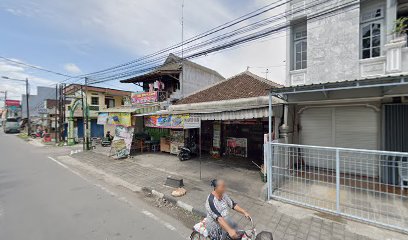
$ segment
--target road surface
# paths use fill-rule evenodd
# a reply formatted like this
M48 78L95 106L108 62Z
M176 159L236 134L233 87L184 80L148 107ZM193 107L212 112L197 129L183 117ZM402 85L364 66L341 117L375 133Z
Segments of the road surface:
M13 135L7 135L1 132L0 139L0 239L19 240L28 239L33 240L96 239L100 240L123 239L186 239L189 230L175 219L163 214L139 198L135 197L133 193L127 193L122 190L102 185L95 180L90 180L85 177L79 176L55 162L47 155L47 151L27 143Z

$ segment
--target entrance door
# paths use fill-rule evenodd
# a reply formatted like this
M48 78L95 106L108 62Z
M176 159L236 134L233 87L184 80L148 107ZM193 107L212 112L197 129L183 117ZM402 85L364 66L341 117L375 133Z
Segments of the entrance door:
M408 152L408 104L393 104L391 105L384 105L384 146L385 150L389 151Z
M91 119L91 137L96 137L103 138L104 134L104 125L101 125L97 124L97 119Z

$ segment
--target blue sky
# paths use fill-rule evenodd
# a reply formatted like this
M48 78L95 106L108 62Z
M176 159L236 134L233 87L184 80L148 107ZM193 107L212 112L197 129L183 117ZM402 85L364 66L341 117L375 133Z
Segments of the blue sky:
M71 75L91 72L122 63L161 49L181 41L180 19L181 15L181 0L69 0L1 0L0 5L0 28L2 29L0 39L0 55L20 61ZM229 77L245 70L247 66L258 66L250 70L260 75L264 75L265 69L257 67L282 65L286 57L281 45L285 42L284 36L280 38L256 43L245 47L193 60L218 71L225 77ZM185 0L185 38L193 36L270 3L272 1L260 0L249 1L245 0ZM30 77L33 94L35 86L44 85L51 85L58 81L63 80L63 77L43 73L18 65L0 61L0 74L18 78ZM11 97L18 98L24 88L18 84L7 82L0 78L0 90L8 90ZM270 69L269 77L278 82L282 82L284 75L284 66ZM129 89L130 85L119 84L115 82L111 82L104 86Z

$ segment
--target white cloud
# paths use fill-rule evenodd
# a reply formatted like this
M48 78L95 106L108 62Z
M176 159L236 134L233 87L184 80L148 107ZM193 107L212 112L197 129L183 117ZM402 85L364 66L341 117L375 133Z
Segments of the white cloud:
M64 65L64 69L68 72L72 74L80 74L82 71L81 70L76 64L72 63L68 63Z
M30 94L36 94L36 86L51 86L55 81L33 75L28 68L25 67L16 63L11 63L0 59L0 70L1 76L3 76L15 79L23 80L28 79L30 88L29 87ZM20 100L22 94L25 94L25 86L24 82L20 82L8 80L0 77L0 91L7 91L8 99L13 99ZM23 62L16 59L12 59L16 61Z
M78 43L71 42L71 45L77 45L84 39L89 40L85 45L80 47L81 51L85 51L94 42L108 44L115 47L120 51L132 53L135 57L151 53L172 45L181 41L181 0L146 0L142 1L126 0L75 0L65 1L43 0L32 0L29 8L25 7L25 0L3 0L9 3L4 5L26 16L35 16L46 24L53 26L57 29L71 33L78 37ZM263 42L256 43L215 54L195 60L217 70L226 77L234 75L245 70L247 66L272 66L281 65L286 57L285 49L286 45L286 40L282 37ZM185 1L184 15L185 39L215 27L270 3L266 0L246 1L236 1L200 0ZM284 67L279 67L269 69L269 76L278 82L283 82L285 75ZM253 72L263 76L266 69L253 68ZM281 11L284 7L263 15L260 19ZM250 23L246 20L241 26ZM73 46L72 49L78 48Z

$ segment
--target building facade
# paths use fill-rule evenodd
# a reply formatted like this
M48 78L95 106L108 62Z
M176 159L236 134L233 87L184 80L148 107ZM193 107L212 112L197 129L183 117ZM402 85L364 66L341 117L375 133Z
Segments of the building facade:
M106 109L124 106L126 102L130 102L131 92L113 89L89 86L85 87L77 84L73 84L66 87L64 91L66 98L70 100L70 104L66 106L66 115L68 122L67 131L68 141L70 145L78 141L84 137L86 130L86 114L88 117L88 132L87 136L99 138L103 137L105 132L104 125L97 124L98 113ZM83 103L82 99L87 99ZM85 108L85 112L83 112L83 107Z
M396 32L396 20L408 16L408 2L403 0L367 0L357 1L353 0L329 1L295 0L289 3L287 9L287 20L290 27L287 33L287 71L286 86L304 85L369 78L374 78L393 75L407 74L408 70L408 50L406 40L406 34Z

